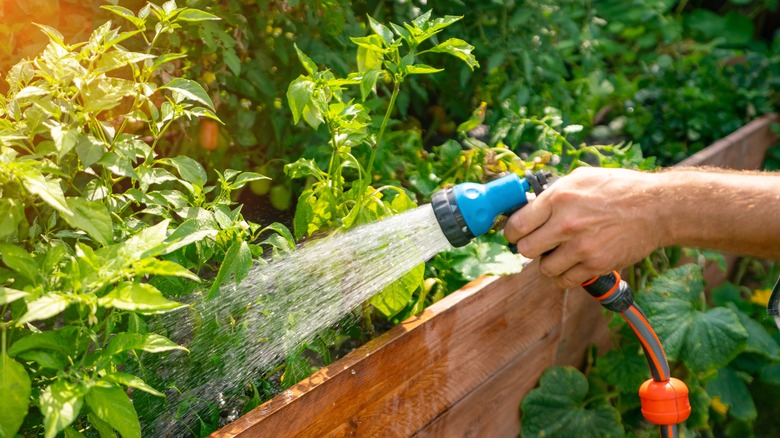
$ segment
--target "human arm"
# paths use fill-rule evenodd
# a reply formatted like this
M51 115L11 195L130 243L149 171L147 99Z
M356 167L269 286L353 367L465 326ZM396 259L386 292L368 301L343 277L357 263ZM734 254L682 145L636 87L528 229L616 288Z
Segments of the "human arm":
M650 173L621 169L579 168L562 178L531 202L510 217L504 231L508 240L517 244L519 252L529 258L541 257L539 268L542 274L552 277L561 288L573 287L590 278L637 262L657 248L673 245L701 247L754 256L780 259L780 173L729 172L689 168Z

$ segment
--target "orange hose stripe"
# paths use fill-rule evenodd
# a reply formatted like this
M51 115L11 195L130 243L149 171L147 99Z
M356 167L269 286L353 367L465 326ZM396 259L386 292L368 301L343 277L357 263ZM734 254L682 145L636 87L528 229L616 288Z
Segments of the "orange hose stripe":
M630 327L642 344L647 354L653 362L660 378L663 382L669 380L669 376L664 375L664 371L658 357L655 355L647 342L638 331L622 313L621 317L628 322ZM632 308L630 308L625 311L627 312L631 311L635 315L648 327L655 338L658 341L657 337L645 318L638 312L637 312Z
M581 284L582 287L586 287L592 284L600 278L597 276Z
M660 340L647 319L639 312L635 310L634 311L635 313L648 329L651 334L653 335L654 339L658 345L662 345L660 341ZM664 355L664 360L666 360L665 353Z
M602 301L610 296L617 290L619 286L621 281L621 277L619 273L616 271L612 271L612 272L615 277L615 282L611 289L608 292L601 296L595 298L599 301Z

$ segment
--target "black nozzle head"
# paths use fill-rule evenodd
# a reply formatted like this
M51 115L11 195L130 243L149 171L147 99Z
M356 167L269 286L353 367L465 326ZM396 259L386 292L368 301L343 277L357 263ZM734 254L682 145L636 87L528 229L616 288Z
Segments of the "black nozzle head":
M468 228L462 214L459 209L452 188L446 188L438 191L431 196L431 202L436 218L443 233L453 247L462 247L469 243L474 236Z

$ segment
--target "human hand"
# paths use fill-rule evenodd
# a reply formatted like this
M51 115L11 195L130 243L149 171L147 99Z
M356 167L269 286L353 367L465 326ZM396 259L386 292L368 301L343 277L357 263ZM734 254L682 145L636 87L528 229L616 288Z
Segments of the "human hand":
M504 230L508 242L517 243L518 252L529 258L542 257L538 267L542 274L553 278L560 288L574 287L589 279L635 263L662 245L665 232L655 215L662 203L662 188L654 174L621 169L579 168L562 178L509 218Z

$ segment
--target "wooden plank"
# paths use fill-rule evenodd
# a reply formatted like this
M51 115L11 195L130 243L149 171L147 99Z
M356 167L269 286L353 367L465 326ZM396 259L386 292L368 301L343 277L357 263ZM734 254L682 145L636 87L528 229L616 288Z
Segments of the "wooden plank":
M731 134L717 141L708 147L680 162L677 166L711 166L730 169L749 170L759 169L762 164L767 150L777 142L777 138L770 127L773 123L777 123L780 119L777 114L772 113L753 121Z
M425 426L525 352L538 346L541 339L555 347L558 339L550 335L560 330L563 295L547 280L535 274L536 269L529 269L519 274L500 278L488 277L452 294L430 307L418 317L410 319L287 391L213 434L214 437L236 436L409 436ZM552 362L529 361L521 367L523 375L536 376ZM517 380L505 384L526 387L535 383L535 379Z

